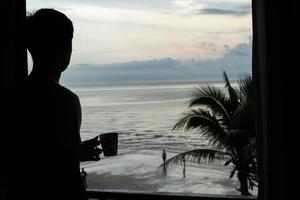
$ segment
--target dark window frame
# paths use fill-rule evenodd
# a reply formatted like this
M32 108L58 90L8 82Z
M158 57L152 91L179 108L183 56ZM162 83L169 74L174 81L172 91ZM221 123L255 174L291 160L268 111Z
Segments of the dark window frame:
M296 112L295 108L296 88L294 80L297 80L296 74L294 70L296 67L296 52L293 48L298 40L295 27L296 21L296 5L295 1L286 1L252 0L253 32L253 77L255 85L256 99L256 129L258 144L258 154L260 177L259 199L265 200L278 199L290 199L295 196L297 196L294 182L287 179L295 177L295 158L296 140L295 138L296 128L295 124ZM22 42L23 25L25 20L26 10L26 0L2 0L0 8L0 20L2 28L0 32L4 35L0 38L1 47L0 56L0 86L2 93L2 98L6 99L6 94L14 90L14 86L20 83L27 75L27 59L26 50ZM4 194L3 187L0 187L0 198ZM276 94L278 89L282 89L282 94L277 96ZM5 172L1 170L0 177L5 176ZM134 194L131 194L128 199L134 199ZM88 193L94 195L93 190ZM179 197L184 199L189 197ZM288 94L289 99L286 99Z

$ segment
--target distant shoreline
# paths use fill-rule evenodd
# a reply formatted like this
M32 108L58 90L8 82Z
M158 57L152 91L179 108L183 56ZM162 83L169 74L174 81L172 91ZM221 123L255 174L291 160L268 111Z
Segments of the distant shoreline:
M189 80L169 81L142 81L122 82L118 82L104 83L100 83L90 84L92 83L76 84L64 83L62 84L68 87L98 87L117 86L133 86L140 85L138 86L145 85L181 85L196 84L194 85L203 84L209 84L213 83L218 84L224 83L224 81L222 80L205 80L201 79L203 80ZM237 80L232 80L233 83L237 82Z

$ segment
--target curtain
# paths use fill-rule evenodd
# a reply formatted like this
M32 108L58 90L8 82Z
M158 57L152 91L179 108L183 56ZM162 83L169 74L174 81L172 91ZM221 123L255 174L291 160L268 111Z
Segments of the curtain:
M26 49L23 43L23 25L25 20L26 12L26 0L1 0L0 5L0 11L1 35L0 42L1 46L0 57L0 85L2 93L4 89L8 89L13 87L21 81L27 76L27 58Z
M9 101L10 95L14 87L20 83L27 75L27 60L26 49L23 43L23 25L25 20L26 12L26 0L1 0L0 5L0 22L1 26L0 30L0 45L0 92L1 90L0 103L1 108L0 110L1 118L0 122L1 128L0 135L1 139L0 152L1 159L0 170L0 199L3 200L7 199L6 192L6 181L9 177L6 173L6 169L5 165L6 157L5 148L6 142L5 136L9 133L8 128L11 128L6 126L6 122L7 112L10 108L7 107L7 101Z
M296 6L294 1L252 0L253 16L253 77L255 85L256 99L256 127L259 169L260 180L259 193L259 199L264 200L280 199L285 200L297 196L295 186L297 181L295 171L296 164L295 155L296 146L295 129L296 108L295 103L296 94L295 82L296 76L295 72L296 62L296 55L297 50L294 46L299 43L296 34L297 25L296 18Z

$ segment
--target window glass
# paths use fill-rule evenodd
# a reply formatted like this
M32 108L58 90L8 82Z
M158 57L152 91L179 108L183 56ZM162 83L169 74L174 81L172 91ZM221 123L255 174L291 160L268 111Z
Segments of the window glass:
M186 162L186 168L182 163L171 169L164 175L159 167L163 162L163 149L165 149L167 159L180 153L191 150L213 148L202 134L172 129L188 108L188 104L197 85L205 83L224 89L223 71L225 70L234 87L243 74L251 74L252 28L250 0L113 0L106 1L91 0L27 0L27 10L29 14L41 8L53 8L66 14L72 21L74 26L73 51L70 67L62 74L61 84L71 89L80 97L83 115L81 130L82 140L90 139L100 134L111 132L118 132L118 155L111 157L101 156L101 160L80 163L87 173L87 184L89 188L169 192L232 194L238 194L239 181L236 176L229 180L233 165L224 166L223 161L212 164ZM33 65L30 59L29 66Z

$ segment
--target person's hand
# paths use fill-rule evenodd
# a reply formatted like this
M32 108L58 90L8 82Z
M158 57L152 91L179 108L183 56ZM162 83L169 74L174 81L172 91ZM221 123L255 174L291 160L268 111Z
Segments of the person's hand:
M103 151L96 146L98 146L100 145L100 141L98 140L98 136L95 137L95 138L88 140L82 142L80 148L80 161L96 161L100 160L100 155L102 152Z

